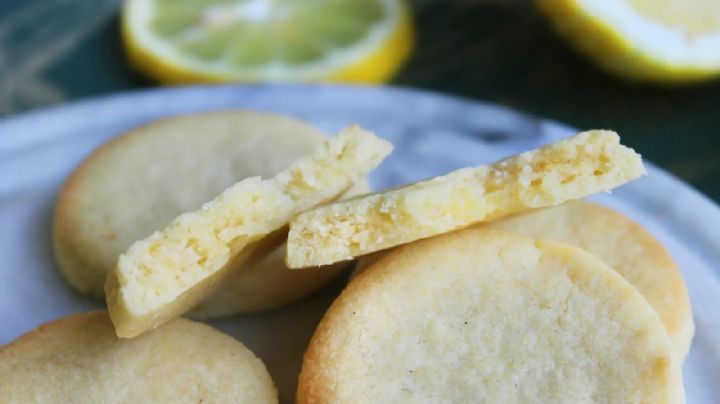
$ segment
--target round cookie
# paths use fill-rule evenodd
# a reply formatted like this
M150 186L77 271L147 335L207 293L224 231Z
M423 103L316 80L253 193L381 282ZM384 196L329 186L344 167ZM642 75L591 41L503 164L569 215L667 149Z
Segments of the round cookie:
M78 167L60 191L56 207L53 232L53 241L56 260L63 275L72 286L83 293L102 299L105 278L120 254L134 242L165 226L180 213L196 209L238 180L252 176L270 177L319 146L326 137L319 130L305 123L285 116L249 111L222 111L163 119L135 129L110 141L98 149ZM203 304L199 316L214 317L274 308L299 299L322 286L339 273L340 266L333 270L289 271L280 257L284 244L264 259L256 259L259 268L241 271ZM355 195L368 191L367 184L363 179L345 195Z
M531 402L575 403L581 402L680 403L684 400L679 365L673 355L670 340L658 316L636 289L600 260L578 248L556 242L539 240L487 228L473 228L416 242L394 249L356 277L331 306L313 336L304 358L297 398L299 403L402 402L514 403Z
M659 315L668 332L675 351L682 361L688 353L694 331L693 316L687 289L679 269L663 246L640 225L629 218L609 208L585 201L572 201L550 208L533 210L481 225L522 234L530 237L551 239L580 247L601 259L637 288ZM386 252L367 255L358 261L350 279L381 258Z
M685 357L689 349L694 331L694 326L691 307L686 286L680 271L665 248L640 225L622 214L597 204L583 201L575 201L550 208L531 211L486 224L494 228L515 232L534 238L546 238L574 245L593 254L611 267L637 288L659 315L669 333L675 351L681 359Z
M137 338L121 340L116 337L106 311L95 311L66 317L44 325L0 349L0 398L15 403L85 402L100 403L163 402L213 403L220 402L277 403L277 393L269 374L260 360L242 344L231 337L200 323L182 319L176 320Z

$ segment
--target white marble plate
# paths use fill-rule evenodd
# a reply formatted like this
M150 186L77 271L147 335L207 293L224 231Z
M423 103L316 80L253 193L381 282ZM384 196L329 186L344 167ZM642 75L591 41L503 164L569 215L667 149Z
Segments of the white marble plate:
M394 142L397 150L371 177L376 188L391 186L445 172L464 166L481 164L570 135L573 129L494 105L404 89L324 86L246 86L242 87L200 87L128 93L26 114L0 122L0 345L45 322L75 312L100 307L100 303L77 295L63 282L55 268L50 245L50 226L55 195L67 175L92 149L126 129L158 117L213 109L246 108L286 113L310 121L331 133L350 123L360 123ZM651 164L650 175L607 195L600 195L597 199L624 212L643 224L668 247L685 274L694 308L696 335L685 368L685 384L689 403L720 403L720 217L720 209L703 195ZM212 323L245 343L264 360L279 387L283 402L292 402L302 354L317 322L345 281L340 281L296 305L265 314L232 318Z

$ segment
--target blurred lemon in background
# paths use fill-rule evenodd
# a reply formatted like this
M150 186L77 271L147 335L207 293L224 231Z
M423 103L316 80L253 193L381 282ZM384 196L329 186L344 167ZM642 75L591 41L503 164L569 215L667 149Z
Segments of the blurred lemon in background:
M720 76L720 0L537 0L538 8L551 19L560 35L607 70L631 79L664 83L688 83Z
M122 26L125 49L131 64L143 73L163 83L174 84L208 82L321 81L368 83L381 83L396 72L410 53L413 43L413 31L409 7L403 0L127 0L124 5Z

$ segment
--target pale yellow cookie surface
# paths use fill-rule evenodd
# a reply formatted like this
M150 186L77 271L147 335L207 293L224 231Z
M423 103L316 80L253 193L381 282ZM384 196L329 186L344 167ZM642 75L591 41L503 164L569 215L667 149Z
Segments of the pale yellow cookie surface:
M638 289L659 315L669 333L675 351L681 359L687 354L694 331L693 319L687 289L679 269L663 246L641 226L625 216L608 208L593 203L577 201L550 208L524 213L486 224L491 227L515 232L535 238L546 238L563 242L577 246L593 254L611 267Z
M202 324L182 319L178 319L138 338L123 341L116 337L111 323L105 310L66 317L44 325L0 349L0 401L7 403L195 403L221 403L225 402L267 404L278 402L276 389L263 363L241 343L231 337Z
M682 403L684 399L679 364L675 361L669 337L656 313L635 288L598 259L583 250L558 242L539 240L487 228L470 228L405 245L387 254L352 281L325 314L305 354L297 398L299 403L344 403L367 402L398 403Z
M275 114L235 110L196 114L163 119L132 130L114 139L93 153L72 175L58 196L53 235L57 263L63 275L73 287L82 292L98 298L104 297L103 286L107 275L121 254L134 242L164 227L177 215L195 209L241 179L254 176L271 177L300 158L313 152L326 137L317 129L301 121ZM286 250L283 243L266 259L256 260L258 267L251 265L235 275L204 301L201 308L190 312L193 316L214 317L270 309L298 299L322 286L339 271L312 271L302 275L287 270L283 260L276 258ZM348 192L347 196L368 192L367 182L361 181ZM299 282L303 287L290 286Z
M618 135L610 131L588 131L538 149L505 159L492 165L458 170L447 175L388 191L325 206L300 214L291 222L288 240L287 262L290 269L330 264L468 226L474 223L495 219L527 209L550 206L614 188L640 176L645 172L639 154L620 144Z
M678 357L683 360L689 349L694 331L692 311L686 286L679 269L663 246L641 226L627 217L606 207L583 201L572 201L554 207L530 211L480 225L514 232L535 238L547 238L580 247L601 259L637 288L659 315L668 332ZM358 261L352 274L351 279L379 260L386 252L380 252L363 257Z
M200 209L180 215L165 228L134 244L118 258L118 262L108 275L105 287L108 309L118 336L131 337L138 335L182 314L206 298L218 284L253 253L258 241L286 226L292 217L305 210L336 198L378 165L390 152L392 147L389 143L358 127L350 127L324 142L319 148L271 178L264 180L259 177L248 178L229 187L213 200L202 205Z

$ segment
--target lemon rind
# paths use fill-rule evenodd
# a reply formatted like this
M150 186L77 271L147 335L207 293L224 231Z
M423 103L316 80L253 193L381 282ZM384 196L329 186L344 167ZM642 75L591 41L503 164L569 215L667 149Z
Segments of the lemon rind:
M552 20L558 33L565 38L576 48L595 61L606 70L634 80L681 84L705 80L720 75L720 32L688 36L679 29L653 22L622 0L536 0L537 7Z

